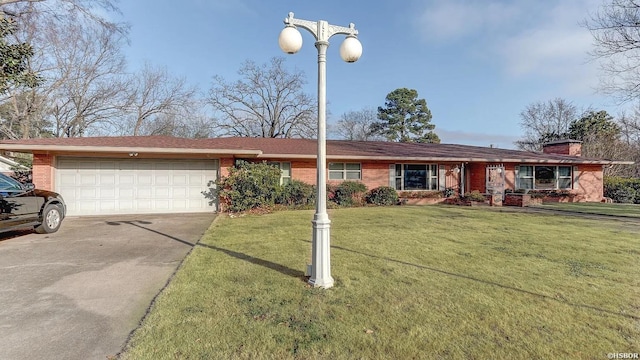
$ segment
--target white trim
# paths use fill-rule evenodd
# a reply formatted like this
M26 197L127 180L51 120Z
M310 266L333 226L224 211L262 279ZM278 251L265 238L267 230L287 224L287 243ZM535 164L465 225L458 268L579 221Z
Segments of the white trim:
M339 180L348 181L362 181L362 164L357 162L350 162L330 162L327 167L328 175L328 180L341 181ZM350 172L355 174L356 170L351 170L347 169L347 164L356 164L359 166L358 175L359 175L358 179L349 179L347 175ZM340 170L335 169L331 169L331 164L342 164L342 169ZM342 175L340 179L332 179L331 176L332 173L336 174L339 173Z
M395 178L396 180L395 172L396 168L395 170L396 165L394 164L389 164L389 187L394 188L395 190L396 185Z
M530 179L532 187L527 190L571 190L576 188L576 182L574 172L575 167L567 165L551 165L546 167L555 168L554 172L555 178L555 186L551 189L536 189L536 165L522 164L516 167L515 172L515 183L516 189L523 189L521 181L523 179ZM571 168L571 176L572 180L570 188L560 188L560 181L559 168L562 167ZM520 174L520 169L523 167L532 167L532 175L523 178ZM565 179L570 177L564 177Z
M346 161L357 160L386 161L405 162L409 161L434 163L453 162L487 162L510 163L545 164L596 164L600 165L617 164L631 165L636 163L629 161L597 160L585 160L580 158L563 160L553 159L538 159L506 158L470 158L448 157L412 157L390 156L339 155L327 155L327 160L339 160ZM316 155L298 154L269 154L261 153L257 158L275 158L304 159L316 159Z

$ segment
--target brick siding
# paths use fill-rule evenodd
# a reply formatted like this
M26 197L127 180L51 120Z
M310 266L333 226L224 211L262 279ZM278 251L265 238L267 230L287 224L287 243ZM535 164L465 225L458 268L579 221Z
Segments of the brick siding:
M603 171L601 165L580 165L573 175L580 180L572 191L576 195L574 201L581 201L600 202L603 197ZM36 187L47 190L55 190L55 171L55 157L48 154L41 154L35 153L33 160L33 182ZM396 162L382 161L361 162L362 181L368 189L384 186L389 186L389 166ZM466 165L464 173L466 178L465 193L476 190L482 193L486 193L486 163L474 163ZM316 159L302 160L292 159L291 164L291 172L292 178L310 184L316 184ZM445 186L458 190L460 174L452 171L457 164L445 164ZM505 164L505 189L515 189L515 166L521 164ZM220 158L220 176L228 176L228 170L234 163L234 158ZM355 162L347 160L330 160L334 162ZM334 185L341 181L329 181ZM272 159L276 161L287 161L282 159Z
M543 154L554 154L576 156L581 156L581 150L582 146L580 142L564 142L560 143L547 144L543 146Z
M53 171L54 167L53 163L54 159L53 155L43 154L34 154L33 159L32 180L36 188L53 191L54 187Z

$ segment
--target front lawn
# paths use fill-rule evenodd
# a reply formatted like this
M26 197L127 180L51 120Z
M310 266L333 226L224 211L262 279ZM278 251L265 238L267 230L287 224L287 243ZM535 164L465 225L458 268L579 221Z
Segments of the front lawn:
M606 359L608 353L640 352L640 225L542 214L496 212L488 209L440 206L404 207L332 209L332 271L336 287L326 290L309 288L302 275L306 263L310 261L311 211L280 212L261 216L220 217L185 261L123 353L123 359L509 359L537 358Z
M640 218L640 205L636 204L603 203L602 203L546 203L538 207L549 209L590 214L636 218Z

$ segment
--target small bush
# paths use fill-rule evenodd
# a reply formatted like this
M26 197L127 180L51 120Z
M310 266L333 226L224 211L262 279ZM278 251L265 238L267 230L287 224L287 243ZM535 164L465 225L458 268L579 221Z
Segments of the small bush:
M435 190L412 190L410 191L402 191L398 193L400 198L409 199L422 199L426 198L433 199L438 199L443 197L444 195L443 191Z
M398 204L399 200L398 194L396 190L388 186L380 186L382 187L375 188L369 191L366 195L365 199L368 204L372 204L380 206L385 206L394 205Z
M610 198L617 203L640 203L640 179L636 178L606 177L604 178L604 196Z
M444 198L450 198L455 196L456 195L456 191L454 188L448 187L443 191Z
M316 190L315 186L306 183L298 180L292 180L291 182L283 186L278 196L277 201L278 204L290 207L306 207L314 204L316 196Z
M543 198L547 197L552 198L571 198L575 196L575 194L572 194L571 191L567 190L529 190L527 193L533 198Z
M478 191L479 190L473 190L475 191L465 193L464 198L470 201L476 201L481 202L486 200L485 196Z
M364 195L367 190L366 186L362 183L354 181L344 181L331 190L334 190L329 193L329 199L334 202L338 205L343 207L360 206L364 205Z

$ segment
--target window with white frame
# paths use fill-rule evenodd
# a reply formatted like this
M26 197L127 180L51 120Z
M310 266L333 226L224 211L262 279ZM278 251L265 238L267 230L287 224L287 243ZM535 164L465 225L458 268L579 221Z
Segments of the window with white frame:
M361 163L329 163L329 180L361 180Z
M516 167L517 175L517 182L516 186L518 189L541 190L571 189L573 181L572 174L572 166L550 166L546 165L536 166L521 166Z
M289 162L267 162L271 165L274 165L279 167L281 171L280 182L281 185L285 185L290 183L291 181L291 163Z
M395 190L438 190L438 166L435 164L395 164Z

